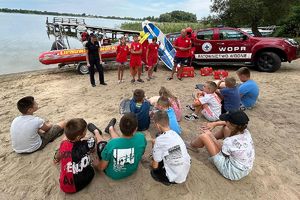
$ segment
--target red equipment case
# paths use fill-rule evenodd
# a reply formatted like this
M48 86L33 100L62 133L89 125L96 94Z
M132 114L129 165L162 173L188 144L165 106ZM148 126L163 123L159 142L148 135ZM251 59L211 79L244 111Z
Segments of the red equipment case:
M203 67L205 68L201 68L200 71L200 75L203 76L208 76L212 75L213 71L212 67Z
M215 79L219 79L224 78L228 76L228 71L220 69L221 70L215 70L213 73Z
M190 66L191 67L183 67L181 77L179 78L188 77L194 77L195 76L194 67Z

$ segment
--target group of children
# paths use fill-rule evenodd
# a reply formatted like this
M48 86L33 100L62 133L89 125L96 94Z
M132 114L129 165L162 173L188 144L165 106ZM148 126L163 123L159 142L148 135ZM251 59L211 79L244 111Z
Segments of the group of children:
M255 104L257 100L259 93L259 89L255 81L250 79L250 72L248 68L244 67L238 69L236 73L242 83L238 85L234 77L226 77L225 79L217 81L207 81L193 96L193 104L185 106L194 113L185 116L185 120L195 120L199 118L200 113L209 121L215 121L219 120L219 116L227 112L231 112L239 110L251 109Z
M193 151L198 151L198 148L206 147L211 157L209 158L223 176L231 180L238 180L248 175L252 168L255 155L253 143L250 132L246 129L250 118L239 108L248 109L253 107L253 98L258 92L258 87L254 90L256 83L250 79L250 71L246 68L242 68L237 71L237 75L243 83L237 87L234 77L225 78L225 85L220 82L216 83L210 81L205 83L202 89L194 95L194 103L186 107L195 113L184 117L189 120L197 119L200 112L207 120L215 122L207 123L201 127L201 132L196 138L189 142L184 142L181 137L182 131L180 124L183 110L179 99L164 87L160 89L157 96L147 99L143 90L136 89L130 102L130 112L123 115L120 120L119 127L121 134L117 133L115 126L117 121L114 117L103 131L112 138L107 141L103 138L103 133L94 123L87 123L84 119L76 118L53 125L34 115L38 108L38 104L33 97L29 96L19 100L17 106L22 115L14 119L11 125L11 130L12 147L16 153L31 153L44 148L46 144L65 133L59 148L54 155L54 163L60 163L61 168L59 181L61 190L67 193L75 193L89 184L95 175L94 169L102 171L109 177L115 180L123 179L131 175L136 171L144 153L147 143L145 134L141 132L149 129L152 120L158 132L152 140L151 167L150 173L153 179L167 185L185 182L190 169L191 161L187 148ZM220 130L216 132L211 131L217 126L221 126ZM87 130L94 136L86 137ZM247 86L243 87L250 80L251 89ZM224 138L223 142L219 141Z
M140 44L138 35L134 35L133 38L134 41L131 43L130 47L127 46L125 37L120 38L120 44L117 48L117 55L116 60L119 64L118 69L118 83L124 82L123 77L124 68L127 61L127 56L130 52L130 71L132 78L131 83L135 83L135 81L140 82L140 83L145 82L141 79L142 67L142 62L146 65L146 69L148 72L148 76L147 80L150 81L153 77L153 70L158 61L158 52L159 46L157 43L157 38L155 37L152 38L152 43L149 44L147 40ZM137 75L137 80L136 78Z

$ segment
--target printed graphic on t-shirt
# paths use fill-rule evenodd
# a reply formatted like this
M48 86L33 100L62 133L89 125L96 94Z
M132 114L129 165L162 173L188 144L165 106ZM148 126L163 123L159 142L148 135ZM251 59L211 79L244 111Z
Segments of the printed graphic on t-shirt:
M82 157L80 162L78 163L72 162L68 162L66 166L66 170L68 174L69 173L77 174L83 171L83 169L90 165L90 157L88 155L84 155L86 156Z
M127 169L124 168L125 163L126 164L134 164L134 148L130 148L128 149L114 149L113 154L114 160L113 167L114 171L119 172Z
M183 164L182 159L182 152L180 146L181 145L177 145L169 149L168 150L168 155L164 157L166 161L167 162L171 165L176 166L181 165Z

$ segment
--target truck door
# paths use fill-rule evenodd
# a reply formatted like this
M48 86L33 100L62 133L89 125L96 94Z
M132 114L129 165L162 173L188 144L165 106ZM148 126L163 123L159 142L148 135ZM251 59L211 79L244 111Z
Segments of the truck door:
M194 42L195 50L195 57L196 61L207 62L214 61L214 52L218 50L214 39L214 29L208 29L204 30L201 30L197 32L196 38Z
M251 43L246 35L238 30L225 28L220 28L219 31L218 36L219 36L217 40L216 39L217 51L216 56L220 61L227 62L250 62L251 60L251 47L252 49Z

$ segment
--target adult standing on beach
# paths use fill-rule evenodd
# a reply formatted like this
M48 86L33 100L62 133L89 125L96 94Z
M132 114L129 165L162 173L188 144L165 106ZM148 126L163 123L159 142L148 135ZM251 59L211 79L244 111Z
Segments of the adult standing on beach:
M181 76L182 70L183 65L187 65L190 55L190 50L192 45L191 40L190 38L186 36L187 34L185 29L182 29L181 31L181 35L174 41L173 45L176 50L176 54L174 60L174 67L173 67L171 75L167 80L172 80L177 67L179 68L178 69L177 76L179 80L182 80ZM178 66L177 65L181 64Z
M99 80L101 85L107 85L104 81L104 77L103 68L101 62L102 62L101 58L100 45L98 41L96 36L92 33L91 32L89 40L86 44L85 47L87 52L86 54L86 58L88 69L89 67L90 80L92 87L96 87L94 75L95 73L95 68L93 67L96 67L99 73Z

